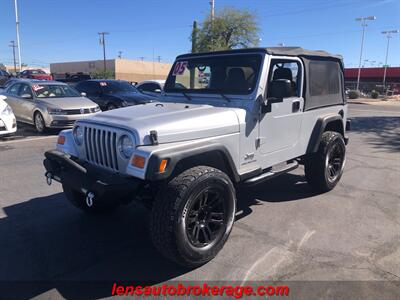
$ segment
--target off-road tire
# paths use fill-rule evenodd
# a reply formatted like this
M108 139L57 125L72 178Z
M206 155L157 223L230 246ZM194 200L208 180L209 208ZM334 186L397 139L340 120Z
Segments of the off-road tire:
M95 199L91 207L87 206L86 201L86 195L80 192L74 190L67 186L63 185L63 190L66 197L75 207L86 213L92 214L105 215L113 213L119 204L118 202L106 201L101 201L101 199Z
M33 120L34 122L34 126L37 132L40 133L44 133L46 130L46 125L43 116L40 112L36 112L35 111Z
M305 176L308 183L318 192L327 192L333 189L339 181L342 175L346 159L346 149L343 136L337 132L327 131L323 133L318 150L311 158L305 161L304 170L305 168ZM336 175L332 178L329 174L329 157L328 157L333 149L338 149L342 152L340 166Z
M195 267L203 264L213 259L222 248L228 238L232 228L234 220L236 208L236 195L234 187L230 179L226 174L219 170L208 166L198 166L187 170L177 176L164 185L159 191L154 202L151 214L150 229L152 242L162 255L168 259L181 265L188 267ZM217 240L204 247L196 247L190 240L190 234L186 231L190 230L187 224L190 220L190 214L194 204L201 197L202 193L210 193L214 189L224 193L222 202L226 210L223 218L227 222L220 229L219 234L214 236ZM214 200L208 200L210 203Z

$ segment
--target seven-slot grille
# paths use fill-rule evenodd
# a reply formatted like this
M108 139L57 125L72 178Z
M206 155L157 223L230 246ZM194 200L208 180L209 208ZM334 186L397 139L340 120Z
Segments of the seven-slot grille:
M84 140L86 156L86 160L96 165L101 166L118 172L117 142L117 132L110 130L84 126Z

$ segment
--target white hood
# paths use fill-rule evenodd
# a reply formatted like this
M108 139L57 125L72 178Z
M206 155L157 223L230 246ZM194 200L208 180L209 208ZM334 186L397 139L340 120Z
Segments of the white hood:
M238 108L218 107L204 105L181 103L153 102L151 103L123 108L101 113L86 119L82 122L97 123L130 130L136 134L140 140L136 142L140 145L151 144L149 137L149 133L153 130L157 131L159 143L166 143L198 139L239 132L239 124L238 117L235 111Z

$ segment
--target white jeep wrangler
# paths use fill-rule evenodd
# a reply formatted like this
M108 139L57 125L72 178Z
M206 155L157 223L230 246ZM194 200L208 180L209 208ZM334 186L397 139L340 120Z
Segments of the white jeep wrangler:
M342 57L321 51L310 51L295 47L280 47L233 50L208 53L187 54L178 56L169 74L160 101L106 112L76 122L74 129L61 131L56 150L46 152L44 162L48 184L53 179L61 183L67 199L85 212L102 213L111 211L120 204L136 199L144 202L151 210L150 233L155 246L167 258L185 266L196 266L211 260L221 250L229 235L235 219L236 201L235 190L237 186L259 184L275 176L293 170L300 164L304 165L306 179L317 191L326 192L335 187L341 177L345 163L347 115Z

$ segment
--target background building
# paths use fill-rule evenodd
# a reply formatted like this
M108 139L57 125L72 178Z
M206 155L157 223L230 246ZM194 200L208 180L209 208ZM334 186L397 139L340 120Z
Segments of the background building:
M170 71L171 64L167 63L151 62L147 61L120 59L111 59L106 61L107 70L115 74L115 78L130 81L140 81L150 79L165 79ZM61 75L67 73L71 74L80 72L85 73L99 72L103 71L104 65L104 60L93 60L91 61L65 62L57 63L50 63L50 71L52 74Z
M372 66L368 68L362 68L360 74L360 90L368 92L374 89L380 91L383 89L383 82L384 68L382 67L373 68ZM386 75L386 86L391 90L395 91L395 93L400 93L400 67L388 67ZM345 77L345 84L347 88L351 89L355 89L357 84L358 68L346 68L344 73Z

